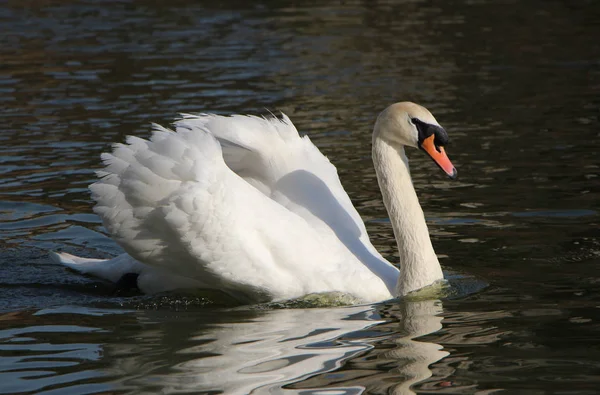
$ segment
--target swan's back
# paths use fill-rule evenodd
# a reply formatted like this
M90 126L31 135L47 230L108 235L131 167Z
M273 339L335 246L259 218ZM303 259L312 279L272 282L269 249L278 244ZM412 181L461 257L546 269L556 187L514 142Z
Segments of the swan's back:
M201 114L184 116L176 122L174 132L156 125L149 141L130 136L125 144L116 144L112 153L102 155L106 168L98 173L103 178L90 187L97 204L95 209L114 238L131 256L147 264L198 280L208 288L220 288L245 301L281 299L330 290L349 291L366 300L380 300L389 287L373 274L371 265L383 265L387 271L396 270L380 258L370 243L361 219L341 185L335 168L306 137L301 138L289 118L262 118L238 115L229 117Z

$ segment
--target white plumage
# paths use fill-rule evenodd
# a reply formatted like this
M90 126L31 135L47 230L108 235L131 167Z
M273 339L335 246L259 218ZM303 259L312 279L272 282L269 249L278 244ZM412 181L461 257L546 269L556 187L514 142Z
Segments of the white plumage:
M97 174L102 178L90 187L96 205L94 209L113 238L128 253L107 261L91 260L64 254L53 254L54 259L74 269L113 281L128 272L139 274L138 285L144 293L191 287L221 290L244 303L294 298L313 293L336 291L352 294L365 301L391 299L399 282L399 270L382 258L370 242L363 223L340 182L336 169L307 137L301 137L287 116L267 118L236 115L227 117L208 114L186 115L174 123L174 131L155 125L150 140L129 136L126 144L115 144L113 152L101 155L106 168ZM407 114L406 106L420 114L423 121L438 125L426 109L410 103L400 103L399 114ZM438 268L432 279L426 276L427 285L442 278L436 257L434 262L422 262L422 266ZM419 202L416 221L424 222ZM414 130L400 130L414 138Z

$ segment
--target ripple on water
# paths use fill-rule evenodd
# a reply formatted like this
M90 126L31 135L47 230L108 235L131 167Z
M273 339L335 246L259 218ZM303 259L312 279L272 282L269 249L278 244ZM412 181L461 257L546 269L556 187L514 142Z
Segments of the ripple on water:
M89 381L104 377L104 373L90 366L102 359L103 351L101 345L83 341L77 342L76 338L84 339L85 335L92 335L102 330L98 328L75 325L62 325L58 324L34 325L29 323L28 327L4 329L0 330L0 376L4 377L1 387L2 393L36 392L46 389L64 386L73 386L82 391L93 392L100 390L108 390L113 386L97 384ZM1 315L1 322L7 323L9 319L17 319L18 312L11 316ZM26 319L24 323L32 320Z

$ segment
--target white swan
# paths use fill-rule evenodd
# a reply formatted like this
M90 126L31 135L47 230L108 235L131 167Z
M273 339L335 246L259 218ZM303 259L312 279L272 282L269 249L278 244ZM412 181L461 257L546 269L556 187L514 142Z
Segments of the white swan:
M112 153L101 155L106 168L98 173L102 180L90 186L96 205L94 209L113 238L127 253L110 260L93 260L62 253L50 253L53 259L75 270L116 282L133 278L141 291L150 293L182 288L198 288L220 290L245 303L291 299L314 293L337 291L353 295L366 303L405 295L443 279L443 274L430 240L424 216L413 187L404 146L423 149L451 178L457 173L444 151L448 136L427 109L409 101L390 105L377 117L372 140L372 155L377 177L398 245L401 271L385 260L370 243L364 224L340 182L336 169L306 136L302 138L286 115L282 119L235 115L227 117L209 114L185 115L174 123L174 131L155 125L151 140L130 136L125 144L116 144Z

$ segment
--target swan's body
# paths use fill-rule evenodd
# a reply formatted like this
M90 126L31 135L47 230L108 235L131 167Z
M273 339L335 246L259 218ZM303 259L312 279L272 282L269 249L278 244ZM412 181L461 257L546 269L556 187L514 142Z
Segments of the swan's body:
M148 293L181 288L219 289L244 303L295 298L313 293L338 291L351 294L367 302L400 297L444 278L430 240L424 217L411 181L404 145L425 148L447 173L453 177L455 171L442 150L445 133L426 109L413 103L396 103L379 115L373 135L373 158L385 205L388 210L398 244L402 268L401 273L377 252L370 242L363 223L340 182L335 168L306 137L301 138L288 117L267 119L248 116L186 115L174 124L175 132L156 125L150 141L130 136L125 144L117 144L112 153L102 157L107 167L98 174L103 178L89 188L97 204L94 209L114 239L128 253L106 261L86 259L66 254L53 254L54 259L76 270L116 282L125 273L137 273L137 287Z

